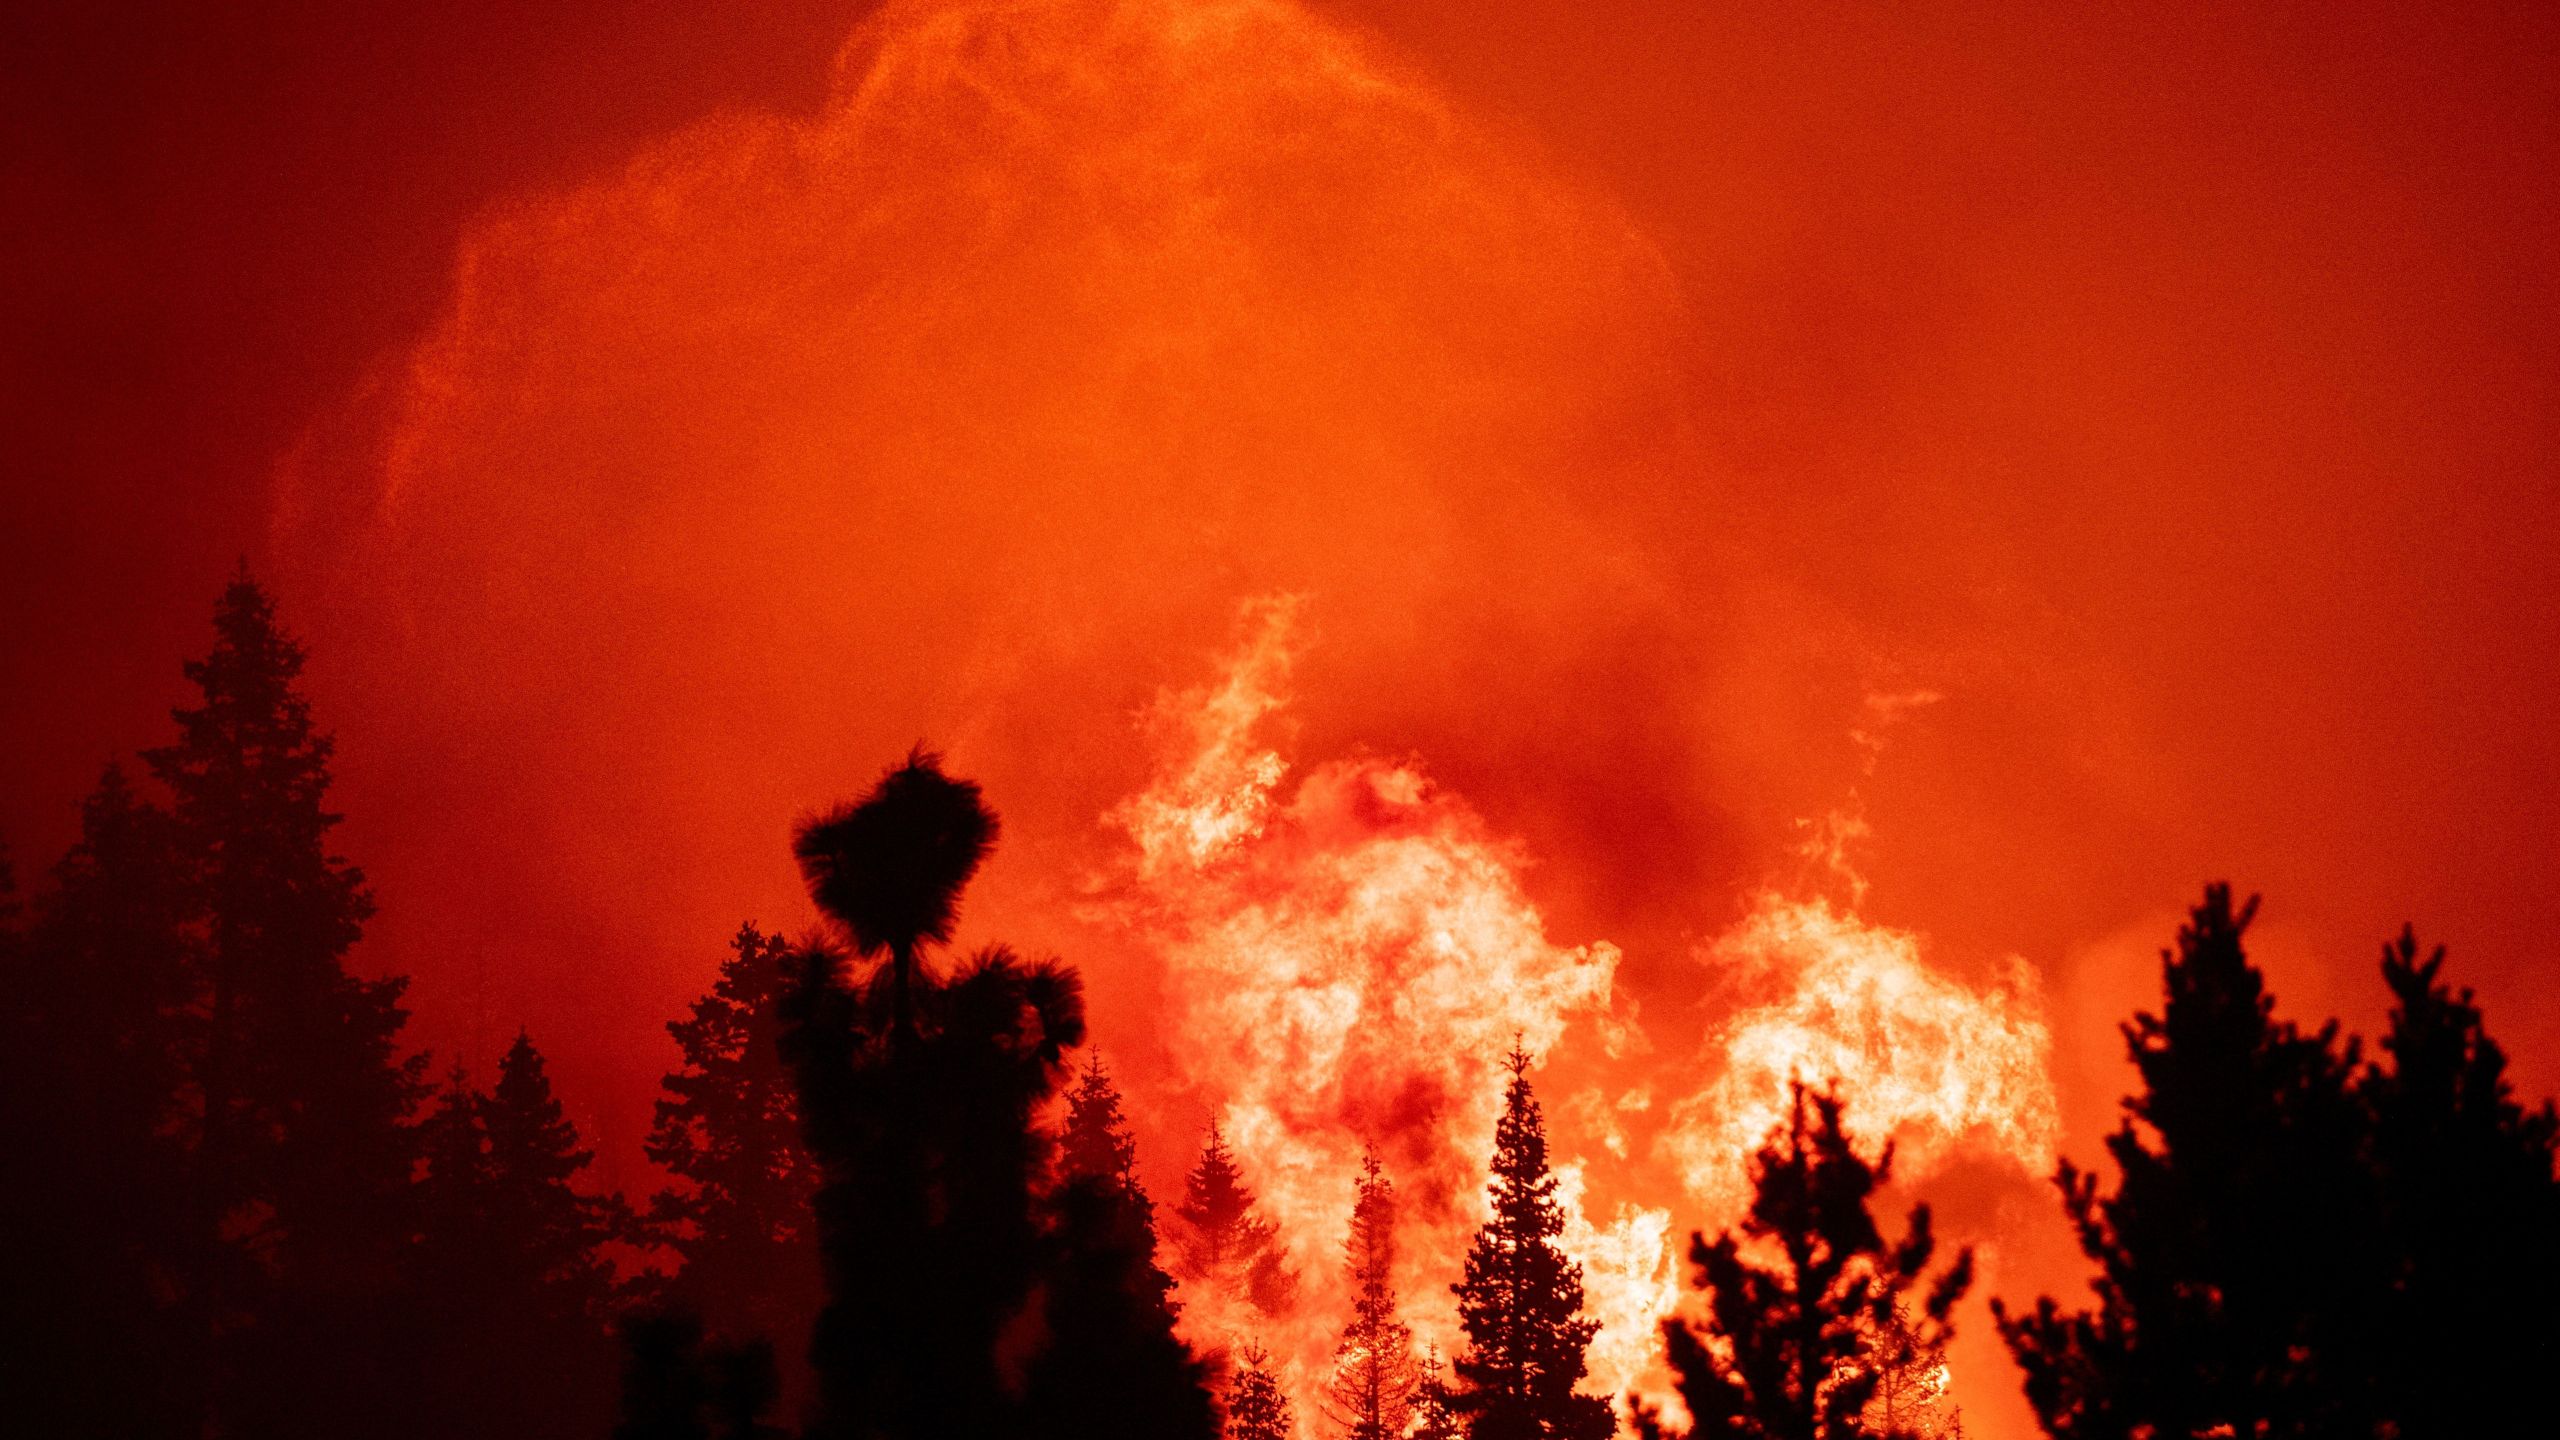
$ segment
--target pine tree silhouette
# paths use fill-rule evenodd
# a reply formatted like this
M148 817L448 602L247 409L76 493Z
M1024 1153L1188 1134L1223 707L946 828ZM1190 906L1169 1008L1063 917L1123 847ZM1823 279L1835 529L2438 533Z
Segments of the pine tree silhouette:
M1741 1226L1712 1242L1693 1234L1689 1255L1710 1303L1703 1332L1676 1318L1664 1325L1668 1359L1700 1440L1915 1440L1937 1416L1879 1414L1878 1392L1887 1381L1908 1377L1917 1352L1941 1352L1950 1333L1948 1316L1972 1280L1971 1254L1962 1254L1929 1285L1919 1319L1909 1318L1905 1298L1919 1286L1936 1249L1927 1206L1914 1207L1905 1239L1889 1247L1873 1221L1868 1202L1889 1176L1891 1150L1871 1166L1856 1153L1842 1128L1840 1099L1793 1082L1790 1114L1753 1159L1754 1198ZM1651 1413L1638 1413L1638 1430L1650 1439L1663 1433ZM1774 1267L1753 1260L1759 1252L1775 1256Z
M784 1005L782 1047L799 1096L805 1143L822 1168L815 1208L828 1295L811 1343L820 1396L810 1432L818 1437L992 1436L1011 1433L1021 1420L1000 1347L1028 1305L1045 1251L1034 1189L1047 1172L1049 1141L1034 1121L1059 1081L1064 1053L1085 1038L1081 989L1073 973L1052 962L1027 964L1000 947L983 951L946 982L923 969L922 946L947 939L960 893L997 829L974 785L944 777L935 758L919 751L862 800L804 828L796 844L814 896L864 954L888 957L861 986L846 983L843 958L822 944L807 949Z
M1395 1248L1395 1203L1393 1189L1372 1151L1364 1157L1363 1173L1356 1184L1354 1208L1344 1257L1354 1295L1354 1312L1338 1344L1328 1387L1330 1417L1348 1440L1401 1440L1413 1415L1415 1391L1419 1378L1410 1328L1399 1321L1393 1283Z
M1297 1281L1277 1240L1277 1227L1256 1213L1255 1202L1218 1124L1213 1118L1197 1162L1187 1176L1184 1199L1174 1212L1181 1225L1177 1238L1177 1271L1185 1281L1215 1286L1246 1301L1268 1317L1286 1314L1295 1304Z
M1555 1246L1564 1223L1548 1164L1542 1113L1526 1074L1531 1059L1516 1046L1510 1057L1505 1109L1497 1127L1489 1195L1492 1214L1469 1248L1462 1281L1453 1286L1469 1348L1454 1361L1460 1389L1454 1398L1472 1440L1602 1440L1616 1428L1608 1401L1576 1391L1587 1370L1586 1351L1598 1324L1583 1316L1582 1269Z
M680 1261L665 1296L733 1343L762 1336L791 1360L782 1375L786 1407L805 1399L805 1350L822 1295L812 1202L818 1169L801 1142L797 1098L779 1046L781 998L793 957L790 945L747 924L738 931L713 991L693 1003L688 1018L669 1023L683 1066L665 1077L645 1151L677 1181L651 1199L648 1236Z
M2405 930L2383 953L2382 972L2395 1000L2380 1062L2359 1077L2358 1090L2372 1120L2372 1155L2384 1197L2381 1254L2390 1260L2386 1342L2376 1348L2384 1413L2405 1437L2493 1435L2548 1407L2541 1390L2551 1362L2560 1359L2560 1312L2549 1301L2560 1289L2560 1182L2555 1182L2554 1154L2560 1123L2549 1101L2529 1111L2514 1099L2502 1049L2488 1036L2472 993L2445 984L2441 947L2422 960L2414 931Z
M1410 1440L1458 1440L1464 1430L1462 1417L1454 1405L1446 1367L1436 1347L1427 1347L1416 1384Z
M1152 1232L1153 1205L1137 1175L1136 1141L1128 1132L1119 1090L1105 1069L1099 1049L1089 1052L1087 1067L1078 1073L1077 1086L1070 1092L1059 1140L1058 1170L1064 1179L1087 1179L1109 1187L1137 1210Z
M410 1326L387 1360L404 1364L402 1414L388 1427L395 1435L533 1437L600 1432L612 1413L616 1361L609 1329L619 1298L604 1248L628 1232L628 1216L618 1201L582 1194L574 1181L592 1161L552 1090L542 1059L528 1037L521 1033L501 1061L497 1083L488 1094L475 1091L457 1066L419 1131L424 1162L417 1192L421 1221L408 1288Z
M185 1039L194 981L186 925L191 903L168 817L136 795L120 769L111 765L83 807L79 840L56 867L26 929L0 933L0 1154L7 1155L13 1183L0 1186L0 1227L31 1242L20 1247L0 1296L0 1332L12 1337L0 1362L0 1407L32 1432L156 1436L190 1433L202 1422L210 1336L185 1324L174 1304L199 1283L189 1268L199 1257L179 1180L186 1163L171 1133L183 1114Z
M359 871L329 851L331 739L317 730L297 685L304 652L277 627L270 601L243 571L217 601L212 653L184 668L202 703L177 710L178 740L143 757L170 795L173 843L185 884L199 999L188 1057L193 1248L186 1308L193 1333L221 1339L211 1402L223 1429L279 1437L330 1434L396 1422L399 1402L381 1383L390 1329L400 1318L395 1287L413 1225L411 1116L423 1093L424 1056L399 1056L404 979L359 979L344 963L373 907Z
M1246 1346L1227 1389L1225 1440L1296 1440L1292 1409L1270 1366L1268 1353L1259 1343Z
M2099 1265L2096 1309L2066 1314L2049 1297L2021 1316L1993 1303L2002 1334L2026 1374L2026 1397L2054 1436L2201 1435L2217 1429L2269 1439L2374 1433L2377 1266L2383 1263L2375 1189L2361 1159L2363 1123L2350 1086L2356 1047L2339 1044L2334 1023L2311 1035L2272 1019L2272 1002L2241 944L2256 901L2234 910L2228 886L2212 885L2163 960L2163 1013L2142 1013L2123 1031L2143 1085L2107 1146L2121 1173L2116 1190L2102 1197L2096 1177L2065 1163L2057 1179L2084 1252Z
M1136 1147L1122 1117L1119 1093L1096 1052L1070 1092L1059 1151L1060 1185L1051 1199L1051 1255L1044 1267L1043 1344L1030 1366L1025 1400L1026 1434L1062 1437L1141 1435L1176 1440L1214 1440L1220 1425L1203 1369L1174 1333L1173 1280L1157 1265L1153 1207L1136 1173Z

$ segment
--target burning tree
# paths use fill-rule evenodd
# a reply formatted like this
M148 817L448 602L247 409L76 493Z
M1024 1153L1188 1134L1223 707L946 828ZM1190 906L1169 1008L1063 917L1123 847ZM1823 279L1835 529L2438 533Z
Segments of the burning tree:
M1759 1149L1752 1166L1755 1196L1741 1226L1712 1242L1693 1234L1690 1255L1709 1303L1703 1331L1675 1318L1663 1325L1668 1357L1698 1440L1901 1440L1935 1433L1936 1417L1896 1413L1925 1381L1918 1370L1925 1357L1941 1354L1951 1330L1947 1317L1972 1280L1971 1253L1963 1253L1929 1285L1918 1321L1910 1320L1905 1298L1919 1285L1936 1248L1926 1205L1914 1207L1904 1240L1889 1247L1873 1221L1868 1201L1889 1176L1891 1149L1871 1166L1856 1153L1841 1126L1841 1100L1795 1082L1788 1121ZM1649 1440L1664 1434L1653 1414L1639 1413L1638 1429ZM1776 1266L1758 1264L1746 1248L1775 1255ZM1878 1408L1888 1386L1897 1393Z
M1491 1216L1478 1233L1465 1260L1464 1279L1453 1287L1469 1345L1453 1366L1463 1387L1451 1402L1465 1416L1469 1440L1602 1440L1616 1429L1608 1401L1576 1391L1586 1371L1586 1351L1598 1323L1583 1316L1582 1269L1555 1244L1565 1222L1548 1162L1542 1112L1525 1074L1531 1059L1516 1045L1510 1056L1506 1107L1497 1127L1490 1188Z
M1328 1389L1332 1418L1349 1440L1402 1440L1411 1419L1418 1378L1410 1329L1397 1319L1393 1283L1395 1205L1393 1188L1372 1152L1365 1156L1344 1253L1354 1291L1354 1313L1339 1342Z
M1268 1353L1259 1343L1246 1346L1226 1393L1226 1440L1296 1440L1291 1409L1271 1367Z
M1219 1125L1212 1120L1200 1156L1187 1178L1184 1198L1174 1213L1182 1223L1177 1263L1183 1280L1214 1285L1243 1299L1266 1316L1282 1315L1294 1305L1297 1281L1278 1242L1277 1226L1261 1216Z

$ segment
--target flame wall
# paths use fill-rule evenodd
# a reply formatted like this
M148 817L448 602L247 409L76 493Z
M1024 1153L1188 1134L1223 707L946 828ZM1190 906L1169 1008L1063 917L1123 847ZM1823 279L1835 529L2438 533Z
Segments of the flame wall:
M1812 11L1368 7L1360 21L1275 0L888 4L859 25L812 109L722 113L563 186L497 202L469 231L431 332L310 429L283 466L270 545L342 749L348 844L385 892L372 958L417 973L422 1038L479 1057L523 1019L626 1167L669 1052L659 1026L705 985L735 921L806 922L782 841L793 813L856 788L919 737L945 745L1006 812L1009 842L971 900L970 934L1054 946L1084 966L1161 1194L1209 1113L1229 1115L1321 1298L1358 1142L1379 1140L1415 1201L1414 1321L1446 1339L1433 1267L1460 1235L1492 1098L1485 1045L1527 1032L1608 1318L1603 1373L1632 1378L1666 1240L1731 1202L1734 1152L1794 1054L1863 1083L1956 1235L1993 1244L1993 1287L2068 1286L2077 1272L2031 1171L2060 1145L2088 1154L2120 1079L2111 1034L2198 879L2226 872L2272 892L2262 946L2288 1007L2370 1020L2369 945L2408 912L2453 938L2527 1057L2560 1052L2527 962L2560 908L2535 866L2556 831L2549 618L2549 288L2523 274L2545 245L2532 131L2491 146L2480 113L2535 45L2406 38L2373 16L2185 23ZM1977 1431L2018 1434L2016 1404L1977 1311L1956 1366ZM1234 621L1241 601L1302 595L1293 645ZM1870 698L1936 691L1877 762ZM1463 104L1361 24L1425 51Z

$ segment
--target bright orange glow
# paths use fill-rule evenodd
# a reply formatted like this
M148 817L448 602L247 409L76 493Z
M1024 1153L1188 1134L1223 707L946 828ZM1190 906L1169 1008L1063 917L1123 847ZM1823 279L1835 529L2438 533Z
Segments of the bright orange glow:
M383 901L361 961L414 976L412 1037L484 1068L517 1024L530 1025L614 1182L645 1189L637 1141L672 1060L665 1031L747 918L794 930L811 921L784 839L794 814L845 796L929 741L1003 812L1006 840L968 898L962 938L1053 950L1080 967L1160 1200L1220 1115L1286 1224L1308 1299L1271 1339L1305 1394L1339 1317L1336 1251L1363 1141L1376 1141L1406 1202L1408 1319L1445 1353L1454 1249L1484 1160L1493 1058L1516 1028L1538 1070L1595 1310L1600 1383L1646 1382L1652 1319L1675 1301L1671 1255L1733 1214L1743 1157L1790 1071L1852 1090L1851 1126L1900 1147L1895 1208L1937 1204L1950 1243L1980 1242L1984 1294L2072 1293L2085 1273L2039 1172L2058 1151L2094 1160L2125 1080L2116 1025L2154 986L2179 907L2209 875L2268 895L2254 934L2286 1013L2372 1032L2372 942L2412 917L2479 984L2523 1084L2553 1088L2560 1016L2539 967L2560 917L2560 193L2550 8L908 0L786 10L843 43L718 107L650 108L630 87L577 74L555 99L442 110L346 6L337 85L376 107L374 148L337 144L306 87L267 82L298 44L240 41L228 67L138 64L119 29L95 48L128 84L32 75L66 104L59 152L0 167L32 322L11 326L4 405L35 416L0 530L16 543L0 583L32 619L0 638L35 704L0 708L0 814L23 880L66 826L96 763L164 738L172 659L200 649L201 602L245 550L311 647L314 708L338 737L345 849ZM555 70L491 66L466 41L574 13L598 28L701 6L488 6L383 44L497 88ZM1982 1440L2025 1440L2018 1396L1979 1302L1967 1302L1949 1381ZM542 148L523 111L626 110L620 129ZM166 330L226 343L167 370L122 345ZM224 355L329 356L280 392ZM1190 1296L1196 1334L1243 1324Z
M1501 1057L1514 1040L1545 1056L1579 1052L1600 1086L1548 1104L1569 1252L1584 1264L1590 1315L1602 1323L1591 1352L1593 1388L1615 1398L1637 1389L1679 1416L1661 1383L1656 1331L1680 1302L1671 1211L1625 1204L1596 1222L1586 1203L1593 1168L1622 1171L1630 1151L1624 1124L1652 1107L1633 1093L1607 1105L1609 1070L1641 1043L1613 999L1619 952L1606 942L1560 947L1520 882L1529 857L1411 762L1359 757L1322 763L1287 788L1288 764L1260 735L1288 706L1299 603L1285 598L1248 606L1244 635L1215 682L1161 696L1148 718L1160 749L1156 780L1111 815L1135 843L1128 885L1107 908L1164 962L1166 1038L1181 1087L1211 1104L1306 1280L1298 1310L1274 1320L1213 1289L1184 1292L1186 1329L1205 1348L1263 1342L1304 1394L1324 1375L1348 1301L1337 1257L1354 1177L1370 1148L1384 1154L1403 1193L1399 1288L1419 1337L1448 1353L1462 1347L1446 1288L1482 1215L1481 1177L1499 1107ZM1902 1178L1925 1182L1960 1147L1981 1149L2033 1176L2051 1169L2057 1121L2032 973L2017 966L2012 989L1977 992L1928 968L1914 937L1864 925L1824 903L1769 899L1699 955L1730 984L1780 997L1742 1010L1711 1037L1698 1069L1714 1079L1670 1105L1658 1143L1706 1223L1731 1223L1748 1198L1744 1161L1784 1115L1790 1077L1843 1084L1867 1136L1895 1141Z

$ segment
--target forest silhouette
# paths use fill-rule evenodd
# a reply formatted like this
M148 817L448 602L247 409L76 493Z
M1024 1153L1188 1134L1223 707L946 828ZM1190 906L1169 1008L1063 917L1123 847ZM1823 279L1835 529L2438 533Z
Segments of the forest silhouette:
M1329 1375L1297 1391L1250 1328L1203 1348L1180 1327L1186 1296L1218 1295L1222 1313L1276 1319L1315 1304L1222 1132L1210 1124L1175 1204L1148 1195L1118 1085L1088 1035L1080 976L1063 961L951 945L962 900L1001 830L985 796L920 747L859 796L800 825L792 847L824 924L796 939L742 925L711 989L668 1026L678 1055L645 1143L667 1184L637 1200L600 1188L533 1035L518 1033L488 1076L403 1047L405 980L360 977L348 961L376 904L360 869L332 851L331 741L299 688L304 656L246 570L224 590L170 742L105 770L81 811L79 838L24 899L0 866L0 1220L20 1243L0 1300L0 1410L13 1433L55 1436L924 1440L924 1436L1578 1440L1676 1429L1648 1407L1585 1386L1593 1333L1527 1052L1509 1056L1477 1234L1449 1288L1464 1341L1447 1357L1418 1342L1397 1289L1397 1177L1374 1149L1342 1204L1343 1311ZM2405 929L2380 954L2392 1010L2377 1045L2281 1020L2243 943L2256 906L2212 885L2162 958L2160 1003L2122 1026L2138 1080L2099 1170L2064 1161L2054 1186L2095 1278L2088 1296L1992 1304L2036 1420L2054 1437L2464 1437L2514 1430L2560 1351L2560 1116L2518 1097L2474 997ZM1732 1231L1691 1238L1688 1304L1663 1327L1660 1356L1699 1438L1932 1440L1964 1433L1943 1381L1954 1308L1975 1279L1970 1253L1942 1257L1925 1204L1890 1239L1872 1213L1894 1154L1857 1143L1858 1096L1810 1075L1750 1163L1752 1201Z

